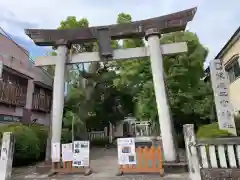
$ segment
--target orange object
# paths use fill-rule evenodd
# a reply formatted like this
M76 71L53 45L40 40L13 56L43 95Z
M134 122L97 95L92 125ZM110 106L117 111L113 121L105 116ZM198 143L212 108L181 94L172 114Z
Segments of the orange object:
M86 174L88 168L89 170L89 167L73 167L72 165L72 161L66 161L62 162L56 162L52 163L52 172L55 173L59 173L68 174L75 173Z
M164 176L164 172L163 165L162 155L160 146L156 147L151 146L153 147L149 148L148 147L142 148L136 148L137 165L120 165L119 169L120 173L160 173L160 176ZM148 162L150 161L151 163Z

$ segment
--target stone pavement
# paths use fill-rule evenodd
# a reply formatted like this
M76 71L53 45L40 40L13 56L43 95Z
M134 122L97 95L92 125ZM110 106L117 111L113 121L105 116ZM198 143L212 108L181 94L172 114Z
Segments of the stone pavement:
M188 180L188 173L174 174L167 174L162 178L158 175L151 175L147 174L141 175L130 175L116 176L117 171L118 173L117 158L117 150L115 149L104 149L101 148L97 149L91 150L91 167L93 170L93 174L89 175L91 176L86 176L77 174L71 175L57 175L53 177L49 177L45 174L40 175L35 173L35 169L33 166L29 167L14 169L12 180L96 180L150 180L157 180L161 179L168 180Z
M163 177L161 177L158 175L129 175L117 176L96 173L93 174L89 176L77 175L59 175L52 177L47 177L47 175L33 175L35 174L25 176L23 177L13 177L12 180L161 180L159 179L166 180L190 180L188 177L188 173L176 174L167 174Z

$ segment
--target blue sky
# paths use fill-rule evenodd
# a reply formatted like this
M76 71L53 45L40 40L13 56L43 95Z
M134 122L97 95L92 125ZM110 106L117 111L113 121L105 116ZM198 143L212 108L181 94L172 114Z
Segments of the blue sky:
M113 0L50 0L33 1L29 0L1 0L0 5L0 24L14 40L28 50L33 57L45 54L48 48L38 47L24 34L24 28L55 28L59 25L60 21L64 19L68 16L75 16L79 19L84 17L87 18L92 26L99 25L103 25L115 23L117 15L122 12L131 14L133 20L139 20L154 17L197 6L198 10L194 19L188 26L187 29L198 34L202 44L209 49L209 54L207 61L213 59L233 33L234 33L240 24L240 0L174 0L150 0L146 1L140 0L123 0L119 1Z

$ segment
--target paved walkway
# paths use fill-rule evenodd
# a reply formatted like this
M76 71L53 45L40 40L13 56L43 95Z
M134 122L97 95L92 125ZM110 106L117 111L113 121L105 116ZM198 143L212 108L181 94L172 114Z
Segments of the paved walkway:
M118 173L117 158L117 150L115 149L105 149L99 148L101 149L97 149L91 150L91 168L92 168L94 172L90 176L76 175L78 174L70 175L58 175L50 178L45 174L41 175L33 173L35 168L31 167L14 170L14 172L12 180L96 180L150 180L157 180L161 179L168 180L188 180L188 173L176 174L167 174L162 178L158 175L130 175L116 176L117 171Z

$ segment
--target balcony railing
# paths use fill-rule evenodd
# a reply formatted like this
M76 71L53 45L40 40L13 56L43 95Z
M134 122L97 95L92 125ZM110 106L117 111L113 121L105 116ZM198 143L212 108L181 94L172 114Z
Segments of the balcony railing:
M26 100L26 87L21 86L2 81L0 81L0 103L8 104L9 105L21 106L25 106Z
M43 95L39 93L35 93L33 94L32 109L39 111L48 112L50 112L51 108L51 96L47 95Z

